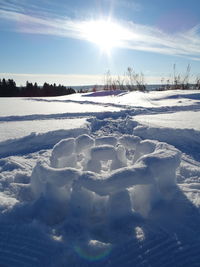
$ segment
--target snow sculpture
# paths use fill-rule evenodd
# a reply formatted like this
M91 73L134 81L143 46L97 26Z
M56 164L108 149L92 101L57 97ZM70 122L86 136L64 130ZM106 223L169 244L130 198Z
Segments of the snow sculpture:
M101 145L103 146L99 146L91 148L90 153L90 157L88 161L86 166L86 170L91 171L98 173L100 173L102 169L102 161L106 162L107 161L111 161L111 163L110 170L119 169L117 168L125 167L125 160L123 156L123 150L122 148L120 152L120 148L116 149L114 146L108 145ZM122 153L122 160L119 158Z
M77 153L81 153L82 151L89 150L94 144L95 140L91 137L88 135L84 134L79 136L76 138L76 151Z
M56 187L61 189L64 188L64 191L67 187L70 188L73 182L73 181L77 180L80 175L80 174L77 169L72 168L68 168L56 169L49 166L45 163L39 161L33 170L31 178L31 187L34 194L36 198L40 197L40 195L47 195L48 193L48 188L52 186L52 187Z
M108 219L112 220L115 219L122 218L128 216L132 211L130 195L128 189L126 189L124 190L116 192L118 193L110 194L108 204Z
M112 164L111 169L113 170L118 169L124 167L128 166L127 165L126 153L126 149L121 145L120 145L116 148L117 154L117 158L115 162L112 162Z
M74 167L78 166L76 164L77 160L75 152L75 139L73 138L70 138L62 140L59 143L54 146L51 156L50 161L52 167L57 168L70 167Z
M109 145L116 146L116 145L118 141L116 137L112 136L107 136L103 137L100 137L95 139L95 145L97 146L102 145L106 145L104 144Z
M91 137L88 135L85 134L78 136L75 141L76 143L76 144L77 162L80 169L84 168L88 160L90 148L94 146L95 140Z
M167 200L172 197L171 190L176 184L176 171L180 163L180 152L172 146L156 141L148 140L142 141L137 137L127 135L119 138L113 137L101 137L96 140L88 135L81 135L76 138L69 138L61 141L53 148L50 160L50 166L46 163L38 162L32 173L31 182L31 186L35 201L43 199L53 207L48 214L48 217L52 223L55 216L57 221L62 220L66 216L76 218L83 221L94 220L98 222L106 218L110 220L131 214L133 210L139 213L143 216L148 216L155 202L161 199ZM40 207L46 209L46 204Z
M137 185L135 186L130 189L129 190L132 206L133 209L144 217L147 217L155 203L159 201L162 197L157 188L154 184L149 184L145 185Z
M31 178L31 187L33 195L36 200L35 205L36 207L37 217L48 224L52 224L60 222L67 214L68 209L69 205L69 201L71 194L71 190L73 182L79 178L80 174L75 168L56 169L49 166L43 162L38 162L33 170Z
M123 135L123 136L119 138L119 143L120 143L127 149L136 149L136 148L138 144L141 140L139 137L135 136L127 135Z
M70 200L68 204L69 206L69 211L68 216L79 220L85 223L90 222L99 222L102 218L106 216L106 209L108 198L107 196L100 196L94 192L76 184L73 184L73 189L71 193Z
M142 142L137 143L137 145L134 157L134 161L135 161L144 155L146 155L152 153L155 149L157 142L158 141L148 140L143 140L145 141L140 141Z
M136 160L136 156L135 152L137 151L138 144L140 143L141 139L139 137L127 135L125 135L120 138L119 139L119 143L125 148L126 152L126 157L127 159L130 163L131 164Z
M155 151L153 153L145 154L140 160L145 163L148 167L150 172L154 175L155 182L161 191L167 190L171 187L173 187L176 183L176 170L180 164L180 152L172 146L165 143L158 143L157 142Z
M180 164L180 152L172 146L165 143L160 143L155 144L155 150L151 153L143 155L135 164L144 164L147 169L147 173L151 174L154 180L152 184L146 185L138 185L133 189L132 194L132 198L133 208L145 217L147 217L152 208L157 201L161 199L167 200L173 197L173 190L176 183L176 171Z

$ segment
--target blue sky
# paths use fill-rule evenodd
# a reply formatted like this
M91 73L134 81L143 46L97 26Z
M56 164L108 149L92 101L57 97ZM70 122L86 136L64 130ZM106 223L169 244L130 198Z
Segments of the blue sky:
M143 72L146 78L146 82L152 83L160 81L160 77L168 78L173 71L173 64L176 64L177 72L184 73L188 64L191 64L191 71L195 76L200 74L200 0L170 0L166 1L160 0L65 0L0 0L0 78L14 78L18 84L24 84L26 80L35 81L41 84L45 81L73 85L103 83L103 74L109 69L113 75L123 75L129 65L139 72Z

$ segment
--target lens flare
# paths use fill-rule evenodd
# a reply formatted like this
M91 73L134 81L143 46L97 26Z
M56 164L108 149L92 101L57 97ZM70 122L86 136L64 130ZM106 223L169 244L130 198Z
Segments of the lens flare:
M111 249L111 244L103 243L99 241L95 240L90 240L88 244L83 246L79 245L74 246L74 249L77 254L82 258L86 260L91 262L96 261L103 260L107 258L111 252L112 248Z

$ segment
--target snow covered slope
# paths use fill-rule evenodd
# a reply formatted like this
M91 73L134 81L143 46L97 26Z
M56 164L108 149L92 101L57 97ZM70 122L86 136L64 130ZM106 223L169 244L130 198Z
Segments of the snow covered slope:
M200 114L200 91L180 91L173 91L144 93L136 92L106 92L74 95L51 98L11 99L0 99L1 106L0 117L0 256L0 266L14 267L29 266L55 267L68 266L141 266L145 267L176 266L200 266Z

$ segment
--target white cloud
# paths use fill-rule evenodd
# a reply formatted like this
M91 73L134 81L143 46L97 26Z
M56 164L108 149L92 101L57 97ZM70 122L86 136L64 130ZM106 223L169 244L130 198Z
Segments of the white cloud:
M187 31L170 34L166 33L155 27L144 25L134 23L134 22L121 21L116 23L120 24L120 29L124 29L125 34L119 35L118 47L135 50L146 51L163 54L186 57L192 60L200 60L200 36L199 32L200 26L198 25ZM27 33L38 34L56 35L70 38L74 38L82 40L87 40L84 34L84 29L83 25L88 23L88 21L75 20L65 17L59 17L51 16L50 14L41 16L36 16L24 14L21 10L15 11L13 5L11 10L0 8L0 18L16 22L14 27L19 26L14 30Z

